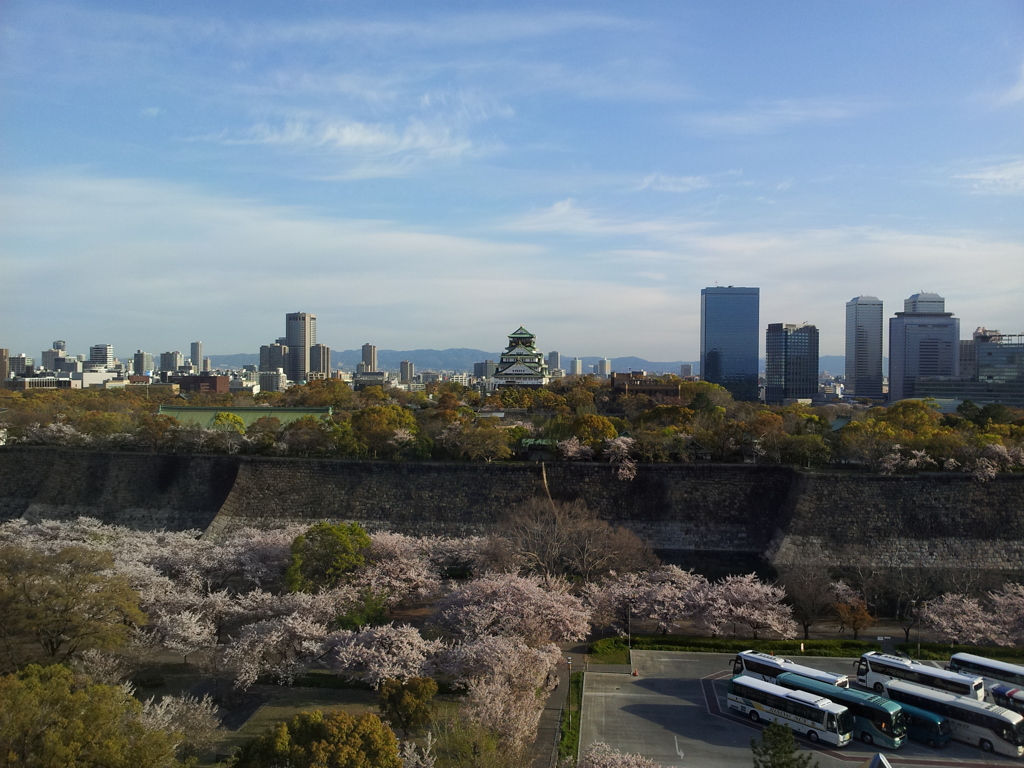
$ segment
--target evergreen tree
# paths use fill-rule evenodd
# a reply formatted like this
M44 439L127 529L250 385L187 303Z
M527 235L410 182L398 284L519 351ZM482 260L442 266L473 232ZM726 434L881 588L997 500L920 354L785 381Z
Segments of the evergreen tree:
M763 730L761 742L752 739L753 762L754 768L818 768L818 761L812 763L813 755L809 753L800 754L792 732L789 727L775 723L771 723Z

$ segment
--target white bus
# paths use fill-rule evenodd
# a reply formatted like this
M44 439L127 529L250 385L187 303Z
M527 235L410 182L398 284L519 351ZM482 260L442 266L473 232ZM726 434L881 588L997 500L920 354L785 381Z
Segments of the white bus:
M957 695L971 697L981 702L985 699L984 681L979 677L968 676L941 669L903 657L884 654L872 651L862 655L857 666L857 682L881 694L886 681L897 679L949 692Z
M944 717L949 720L954 738L967 744L979 746L983 751L1018 757L1024 756L1024 716L1002 707L982 702L976 699L956 695L899 680L891 680L885 684L886 691L893 701L910 705Z
M846 707L817 694L784 688L750 676L737 676L728 683L728 707L748 717L755 723L761 721L782 723L790 727L794 732L805 735L812 743L823 742L839 747L847 745L852 740L853 719Z
M963 653L957 653L950 658L949 670L963 674L983 677L986 686L1002 683L1017 687L1024 687L1024 667L971 654Z
M831 685L845 688L849 688L849 676L835 674L798 664L791 660L756 651L749 650L738 653L733 663L733 675L744 675L757 677L768 682L775 683L778 675L787 672L793 673Z

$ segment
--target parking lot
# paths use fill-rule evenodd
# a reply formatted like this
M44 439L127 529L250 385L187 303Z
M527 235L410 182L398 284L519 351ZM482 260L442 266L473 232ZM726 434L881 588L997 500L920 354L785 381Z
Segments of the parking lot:
M592 666L585 677L580 747L600 740L621 751L639 753L671 768L748 768L752 763L750 741L760 735L761 728L727 710L725 682L731 675L733 655L633 651L633 664L640 676L600 672L600 666ZM933 749L911 741L895 751L882 751L893 765L911 765L920 768L937 768L1016 765L1021 762L1010 758L983 754L980 750L955 741L944 749ZM814 747L800 739L801 749L814 750L822 768L852 768L876 753L857 743L839 750ZM808 658L803 663L828 671L853 675L856 659Z

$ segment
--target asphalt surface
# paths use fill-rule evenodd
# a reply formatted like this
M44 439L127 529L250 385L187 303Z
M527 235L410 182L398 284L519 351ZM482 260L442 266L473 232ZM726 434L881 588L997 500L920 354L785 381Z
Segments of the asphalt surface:
M600 740L623 752L639 753L669 768L749 768L752 763L751 740L759 738L761 727L728 712L725 683L731 675L733 655L633 651L633 665L640 675L602 672L599 666L591 666L584 683L581 747ZM911 740L895 751L881 750L891 764L924 768L973 768L1020 765L1022 760L982 753L979 749L955 741L944 749L933 749ZM801 749L814 751L822 768L854 768L877 753L858 743L840 749L816 747L798 738ZM803 664L832 672L854 675L856 659L804 657Z

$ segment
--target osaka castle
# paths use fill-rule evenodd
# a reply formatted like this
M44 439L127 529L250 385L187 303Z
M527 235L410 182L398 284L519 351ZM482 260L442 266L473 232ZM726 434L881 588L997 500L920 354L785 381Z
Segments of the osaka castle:
M515 332L509 335L509 344L501 355L500 361L492 377L493 382L498 386L538 387L549 383L548 369L543 353L535 349L535 336L521 326Z

